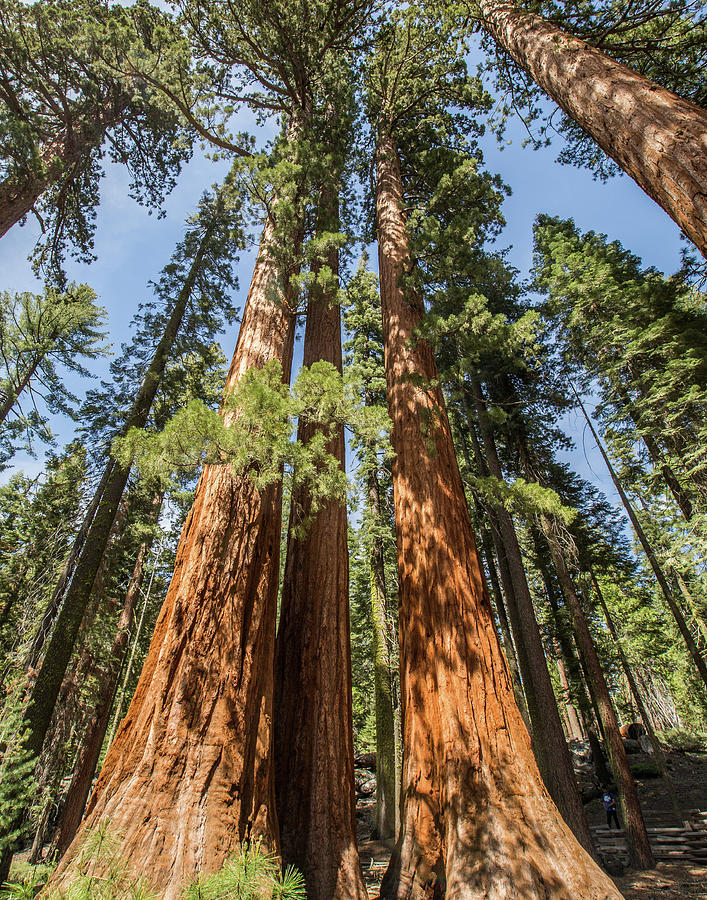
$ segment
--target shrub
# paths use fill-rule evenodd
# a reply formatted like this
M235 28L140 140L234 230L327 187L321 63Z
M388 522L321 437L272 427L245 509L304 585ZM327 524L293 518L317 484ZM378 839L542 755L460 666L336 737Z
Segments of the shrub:
M303 876L291 866L282 874L276 857L263 851L259 841L249 845L244 845L240 853L229 858L219 872L205 876L201 875L185 888L182 900L305 900L306 896Z
M659 737L662 743L666 745L670 750L681 752L707 752L707 736L704 732L690 731L683 729L667 729L659 733Z

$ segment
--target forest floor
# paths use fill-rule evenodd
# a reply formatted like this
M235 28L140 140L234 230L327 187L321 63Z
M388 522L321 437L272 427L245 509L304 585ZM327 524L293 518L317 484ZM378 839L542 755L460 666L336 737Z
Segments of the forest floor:
M655 870L644 872L630 872L621 877L613 877L614 881L626 900L705 900L707 896L707 867L688 863L674 863L660 862Z
M707 867L690 863L659 862L656 869L645 872L628 871L624 876L612 878L626 900L707 900ZM361 843L359 847L368 894L371 899L379 897L380 883L390 856L390 847L381 841L368 841ZM577 898L577 900L591 900L591 898Z
M627 869L624 875L613 879L626 900L707 900L707 866L688 861L676 862L658 862L656 869L646 872L638 872ZM680 804L686 810L707 810L707 753L671 752L668 756L668 762ZM681 825L675 820L667 790L662 779L645 775L652 767L650 757L639 752L628 757L636 779L640 800L648 827ZM390 856L390 847L388 843L370 839L370 825L374 811L374 801L370 795L358 799L359 850L370 899L378 897L381 880ZM602 800L598 797L586 804L585 808L590 825L605 825L605 816Z

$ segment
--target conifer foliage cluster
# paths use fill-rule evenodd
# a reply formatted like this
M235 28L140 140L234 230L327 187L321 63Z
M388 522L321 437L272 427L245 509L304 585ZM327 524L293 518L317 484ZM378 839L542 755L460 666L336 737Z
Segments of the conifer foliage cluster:
M375 804L369 831L392 849L379 893L388 900L440 897L621 897L602 867L569 748L590 747L600 784L615 791L631 866L651 869L655 861L621 724L639 723L679 825L690 818L667 761L671 746L707 749L707 313L702 256L707 253L707 119L703 79L705 15L693 0L567 3L503 0L420 0L396 6L372 0L134 0L0 0L0 237L26 224L39 234L27 263L36 292L0 285L0 878L6 898L32 895L46 877L46 897L362 899L368 896L357 847L355 758L375 751ZM602 181L624 172L664 210L691 246L679 271L666 275L609 236L537 210L531 272L516 271L504 246L504 200L513 188L485 165L482 147L520 117L536 147L555 140L559 162L588 168ZM110 343L109 315L91 284L103 177L127 170L130 199L163 216L168 194L194 177L191 157L212 158L221 180L206 189L138 306L128 297L129 337L119 348ZM593 443L619 505L572 468L577 416ZM42 461L25 472L17 464L22 453Z

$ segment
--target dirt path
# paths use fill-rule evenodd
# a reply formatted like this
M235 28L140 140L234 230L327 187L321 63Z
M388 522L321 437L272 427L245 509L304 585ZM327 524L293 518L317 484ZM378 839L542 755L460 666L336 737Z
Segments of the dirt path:
M613 879L626 900L707 900L707 867L690 864L668 863L660 863L655 870L647 872L631 872ZM379 896L380 883L390 855L390 848L381 842L370 841L360 844L360 851L365 880L369 896L373 900ZM576 900L591 900L591 898L576 898Z
M699 900L707 900L707 868L690 864L660 863L656 869L648 872L632 873L613 879L627 900Z

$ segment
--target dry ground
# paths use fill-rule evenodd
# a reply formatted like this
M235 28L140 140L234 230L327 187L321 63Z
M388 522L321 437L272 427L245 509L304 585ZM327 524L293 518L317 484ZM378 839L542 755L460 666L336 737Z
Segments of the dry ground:
M648 872L632 873L613 879L627 900L698 900L707 900L707 868L693 864L659 863L656 869Z

